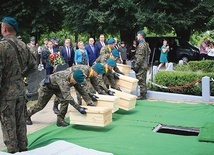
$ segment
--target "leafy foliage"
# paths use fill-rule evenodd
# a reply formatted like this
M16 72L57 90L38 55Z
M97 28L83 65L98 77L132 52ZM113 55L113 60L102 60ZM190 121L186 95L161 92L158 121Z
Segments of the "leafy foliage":
M182 89L176 89L172 90L166 89L162 89L158 87L155 86L154 88L155 90L169 92L186 94L197 95L201 95L202 85L201 87L201 82L197 82L195 85L185 88L179 87L190 83L197 80L198 79L203 77L206 76L210 77L212 80L214 77L214 61L210 60L206 60L202 61L191 61L187 64L185 65L176 65L175 68L175 72L163 71L157 73L155 77L155 83L157 83L157 84L169 87L170 86L179 86L177 87ZM214 95L214 82L211 82L211 95Z
M92 37L98 36L101 33L110 34L120 34L122 40L129 41L135 39L135 33L139 30L148 27L149 31L161 35L165 34L169 32L174 32L188 41L192 32L199 31L212 30L214 27L214 14L213 6L214 8L213 0L192 0L188 1L184 0L149 0L151 1L140 0L63 0L59 1L55 0L10 0L11 1L2 0L0 8L0 17L7 16L12 16L16 18L21 26L20 27L21 35L36 35L38 39L41 34L49 33L52 31L56 32L63 28L70 33L74 34L77 36L83 34L88 34Z
M195 83L194 85L190 85L189 87L184 87L184 86L189 84L192 82L202 78L202 77L207 76L211 78L214 78L214 74L212 73L191 72L186 72L178 71L174 72L164 71L160 71L162 72L158 72L155 77L155 83L157 83L157 84L169 87L172 86L177 88L175 89L166 89L160 88L156 86L153 86L153 89L157 91L167 92L185 94L196 95L200 95L202 94L201 89L202 91L202 83L200 82ZM214 82L211 82L211 95L214 95Z
M206 60L202 61L191 61L187 63L189 64L183 65L176 65L175 68L176 71L184 71L199 72L207 73L214 72L214 61L212 60Z

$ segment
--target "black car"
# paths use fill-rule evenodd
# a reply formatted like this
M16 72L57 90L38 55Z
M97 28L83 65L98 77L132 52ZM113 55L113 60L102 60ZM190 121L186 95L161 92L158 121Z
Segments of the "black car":
M200 59L199 58L199 54L200 52L198 48L192 45L188 42L183 40L182 38L176 37L146 37L146 42L148 42L151 50L150 58L150 62L154 61L152 62L158 61L159 63L160 53L160 48L161 48L163 44L163 40L167 40L168 43L170 47L170 50L168 54L168 61L171 62L176 62L176 64L179 60L183 60L185 62L196 60Z

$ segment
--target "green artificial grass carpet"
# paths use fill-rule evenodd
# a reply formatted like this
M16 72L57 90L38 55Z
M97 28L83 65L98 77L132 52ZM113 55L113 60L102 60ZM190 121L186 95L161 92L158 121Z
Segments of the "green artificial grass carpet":
M58 140L64 140L84 147L106 152L110 152L116 155L210 155L214 153L214 143L200 143L197 136L187 136L158 133L153 132L152 129L159 123L170 125L192 127L197 127L199 128L203 126L205 122L214 120L214 105L197 104L193 105L182 103L171 103L160 101L145 101L138 101L135 109L128 111L120 110L113 114L113 122L105 127L96 127L76 125L71 125L67 127L58 127L54 124L28 135L29 143L29 149L34 149L51 143Z
M198 136L198 140L202 142L214 142L214 122L206 122L202 128L201 128Z

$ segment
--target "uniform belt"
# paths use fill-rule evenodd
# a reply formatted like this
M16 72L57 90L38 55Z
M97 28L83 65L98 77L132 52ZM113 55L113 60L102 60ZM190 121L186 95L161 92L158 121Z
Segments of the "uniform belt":
M17 80L22 79L22 76L21 75L17 75L9 78L3 78L3 81L13 81Z

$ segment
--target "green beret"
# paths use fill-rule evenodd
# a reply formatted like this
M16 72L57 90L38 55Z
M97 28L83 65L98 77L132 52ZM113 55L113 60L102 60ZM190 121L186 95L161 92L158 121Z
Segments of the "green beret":
M51 37L50 40L56 40L56 37Z
M17 22L14 18L10 17L6 17L1 21L4 23L6 23L10 25L14 28L17 33L18 31L18 23Z
M119 51L117 49L113 49L112 51L112 55L115 57L119 57Z
M35 37L33 35L30 39L30 41L35 41Z
M93 67L94 71L98 73L96 74L104 74L104 66L102 64L98 63L96 63Z
M59 39L55 39L55 40L58 44L60 41Z
M107 62L108 65L114 67L116 66L116 61L112 59L108 59Z
M141 34L142 36L146 37L146 33L143 31L141 30L137 32L137 34Z
M109 39L107 43L110 44L111 44L115 43L115 39L114 38L110 38L112 39Z
M82 71L80 70L75 70L73 73L73 77L76 82L78 83L82 83L83 82L85 77Z

